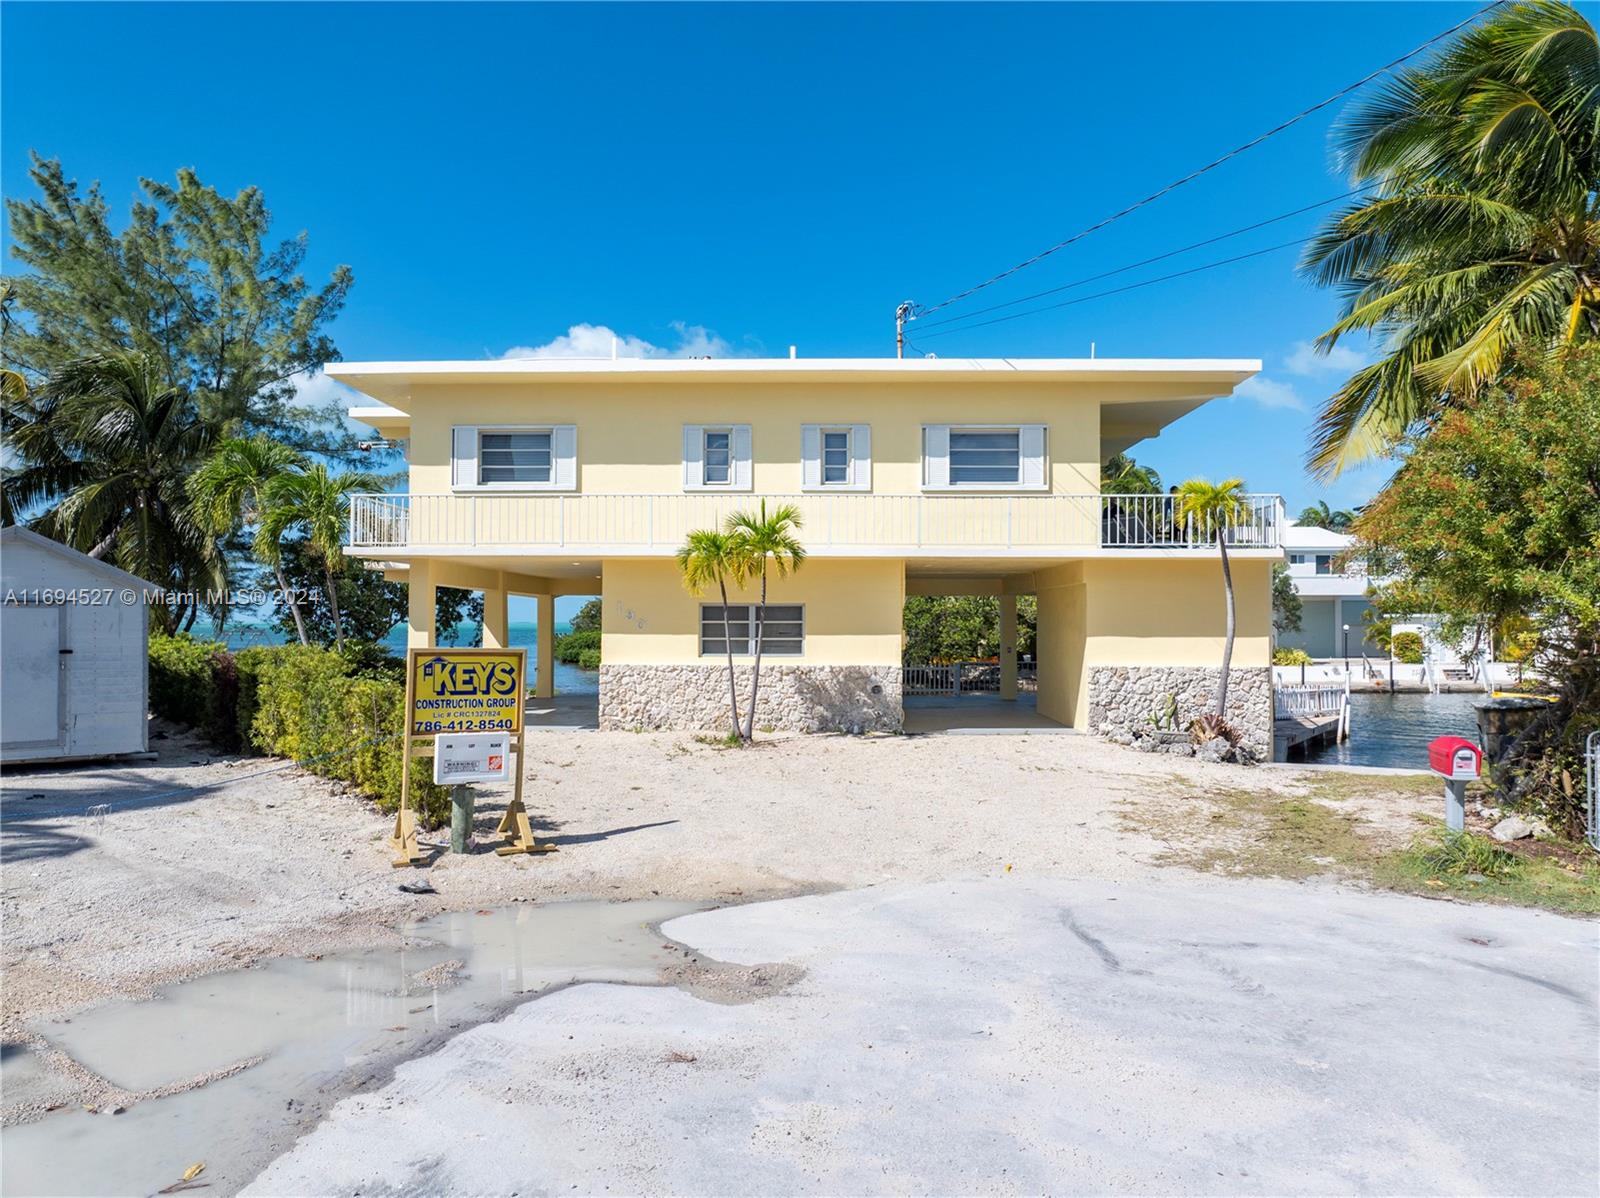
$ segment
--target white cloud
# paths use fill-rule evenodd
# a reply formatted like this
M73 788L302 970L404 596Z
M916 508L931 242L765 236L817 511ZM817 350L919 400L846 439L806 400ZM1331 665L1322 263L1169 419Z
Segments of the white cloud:
M724 339L705 327L677 321L670 323L678 342L669 346L658 345L633 335L621 334L606 326L582 323L571 326L566 333L538 346L514 346L501 356L508 359L531 359L612 358L614 343L617 358L667 358L734 357L743 355Z
M1267 378L1262 375L1256 375L1246 380L1235 388L1234 394L1269 409L1287 409L1301 411L1306 410L1307 404L1292 385Z
M1285 368L1289 373L1299 376L1314 376L1336 374L1348 374L1367 364L1366 355L1347 346L1335 345L1324 355L1309 341L1299 341L1285 360Z

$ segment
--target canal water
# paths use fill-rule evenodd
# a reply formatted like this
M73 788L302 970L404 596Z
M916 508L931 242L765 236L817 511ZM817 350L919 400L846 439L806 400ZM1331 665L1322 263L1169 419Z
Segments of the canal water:
M1308 762L1427 769L1427 744L1439 736L1455 735L1479 742L1473 704L1485 698L1482 693L1396 694L1358 692L1351 695L1351 735L1348 741L1311 750L1304 759Z

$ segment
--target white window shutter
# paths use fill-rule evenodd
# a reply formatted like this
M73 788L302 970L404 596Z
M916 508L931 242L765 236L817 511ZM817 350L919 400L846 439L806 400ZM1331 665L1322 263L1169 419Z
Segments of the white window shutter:
M478 433L477 426L455 426L452 430L452 468L451 475L453 487L474 487L478 485L477 453Z
M852 472L851 476L852 486L861 490L871 490L871 447L870 424L857 424L852 427Z
M684 487L690 489L700 489L703 485L702 457L703 453L703 427L698 425L687 425L683 425L683 451Z
M747 492L752 489L752 442L751 427L747 425L737 425L732 427L733 489Z
M1039 488L1045 487L1046 426L1041 424L1021 425L1019 432L1020 461L1020 486Z
M821 467L821 426L814 424L803 424L801 434L802 486L806 488L815 488L822 486Z
M924 483L930 487L947 487L949 483L949 451L950 425L927 425L924 429Z
M552 428L552 488L560 490L571 490L576 488L576 474L577 458L575 425L557 425Z

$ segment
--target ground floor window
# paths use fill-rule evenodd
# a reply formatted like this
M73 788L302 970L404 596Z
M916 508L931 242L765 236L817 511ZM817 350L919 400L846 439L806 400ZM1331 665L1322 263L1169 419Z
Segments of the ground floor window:
M705 604L701 606L700 641L700 656L723 656L729 650L727 637L731 637L732 652L737 655L754 655L758 604L736 604L728 606L726 626L724 620L724 609L721 605ZM775 656L799 656L803 654L804 632L804 605L784 605L770 604L765 607L763 654Z

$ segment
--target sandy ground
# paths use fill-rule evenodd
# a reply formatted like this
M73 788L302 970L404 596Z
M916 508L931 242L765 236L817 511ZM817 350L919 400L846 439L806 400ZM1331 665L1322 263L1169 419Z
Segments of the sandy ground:
M1005 871L1125 880L1151 873L1160 843L1125 828L1118 804L1162 805L1181 812L1195 788L1248 784L1293 790L1299 781L1294 771L1252 771L1138 754L1077 736L777 738L745 751L712 748L689 735L546 731L529 738L525 798L537 829L561 851L540 857L438 856L427 871L393 870L385 843L391 821L333 784L271 759L223 757L183 733L155 740L159 761L5 773L0 816L5 1032L23 1021L271 955L314 952L381 941L401 918L522 899L659 897L734 902L878 883ZM480 842L490 843L509 788L482 788L476 825ZM439 896L403 895L396 883L426 874Z
M1594 1132L1597 950L1593 924L1547 914L1252 879L1226 881L1176 872L1134 884L1085 879L997 877L872 888L707 912L669 921L663 931L722 961L787 963L806 972L784 991L744 1005L711 1004L674 989L584 985L527 1005L401 1067L387 1087L348 1099L246 1190L257 1194L557 1193L745 1194L1012 1193L1594 1193L1600 1181Z

